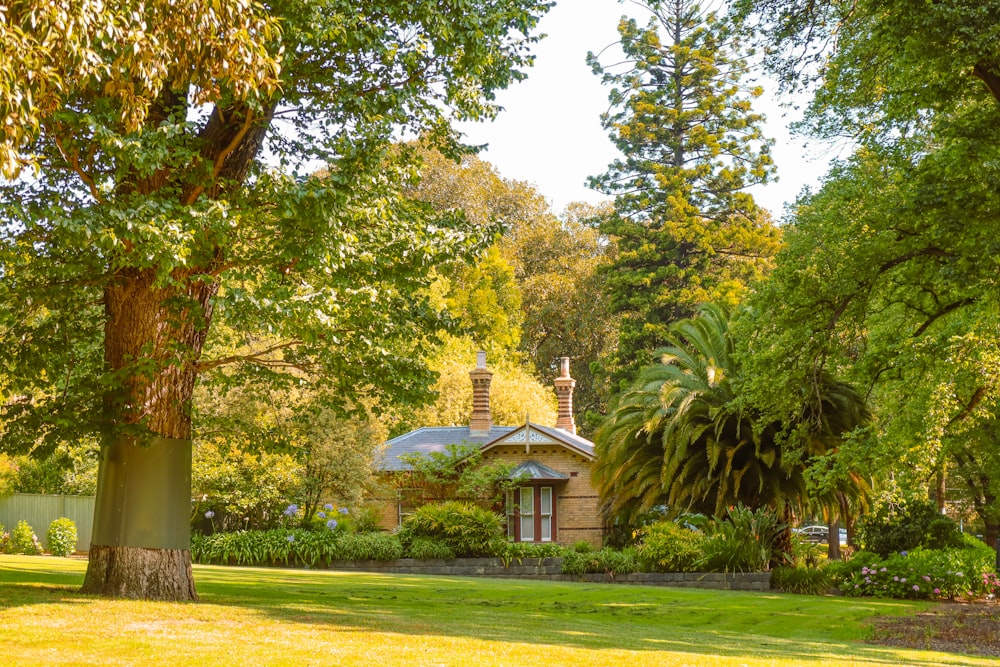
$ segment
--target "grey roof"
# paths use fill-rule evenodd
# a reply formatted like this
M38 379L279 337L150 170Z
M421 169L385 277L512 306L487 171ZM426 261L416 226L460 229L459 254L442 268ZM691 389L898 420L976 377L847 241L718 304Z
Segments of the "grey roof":
M459 427L423 427L389 440L379 469L385 471L409 470L410 466L398 458L403 454L428 454L432 452L445 452L448 445L464 444L482 446L509 433L519 427L492 427L488 435L471 436L469 426Z
M561 440L576 447L586 453L592 458L594 455L595 446L593 442L587 439L559 428L541 426L531 423L530 427L534 430L544 433L556 439Z
M534 460L529 460L523 462L514 469L507 479L521 479L545 481L565 480L570 478L568 474L558 472Z
M492 427L487 435L471 436L469 426L453 427L423 427L399 436L388 441L379 469L383 471L396 471L409 470L410 466L398 458L402 454L428 454L434 452L445 452L448 445L465 444L484 447L523 427L519 426ZM544 427L530 422L530 428L562 442L586 455L591 460L594 456L594 445L591 441L558 428Z

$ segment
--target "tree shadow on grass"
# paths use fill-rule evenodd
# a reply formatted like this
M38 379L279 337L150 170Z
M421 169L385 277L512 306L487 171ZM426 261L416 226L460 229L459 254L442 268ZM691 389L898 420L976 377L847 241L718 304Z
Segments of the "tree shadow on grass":
M846 640L842 617L824 621L813 609L818 598L772 594L698 591L652 587L493 579L485 592L484 579L440 576L330 573L329 582L317 584L315 578L300 579L301 571L253 569L252 581L238 580L204 567L197 575L203 602L250 607L280 622L305 623L389 633L454 636L506 643L554 645L593 650L668 651L702 656L748 657L820 664L830 660L851 660L854 664L969 665L961 656L918 659L890 648L867 645L858 637ZM892 612L894 601L870 601L871 616ZM775 610L776 599L785 601ZM861 601L851 603L867 608Z

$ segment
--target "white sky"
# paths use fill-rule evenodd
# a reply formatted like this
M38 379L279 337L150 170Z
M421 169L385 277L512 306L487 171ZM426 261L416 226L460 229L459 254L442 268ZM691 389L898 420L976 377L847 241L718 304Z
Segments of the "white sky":
M588 51L597 52L618 42L617 25L622 14L634 15L644 24L649 16L631 3L614 0L562 0L541 20L540 31L548 35L535 49L536 61L526 80L499 94L498 102L505 109L493 123L462 125L469 143L490 145L480 157L492 163L503 177L532 183L550 202L555 212L562 212L568 203L576 201L598 202L607 198L584 185L588 176L601 174L617 153L601 126L599 115L608 109L607 90L584 62ZM780 218L785 203L791 203L804 185L814 186L826 170L831 153L819 145L807 148L802 139L789 137L786 123L797 118L795 111L782 109L773 97L769 98L765 82L765 95L755 109L767 115L766 135L776 140L772 152L778 171L778 182L752 190L759 204L771 210L776 220Z

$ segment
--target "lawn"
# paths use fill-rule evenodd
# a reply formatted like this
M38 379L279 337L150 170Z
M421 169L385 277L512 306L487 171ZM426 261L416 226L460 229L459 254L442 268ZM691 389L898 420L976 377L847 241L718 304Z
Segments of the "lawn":
M4 665L114 664L129 665L449 665L703 666L969 665L997 664L987 659L932 652L891 649L863 643L871 616L912 613L927 607L925 603L630 586L248 568L194 567L201 603L157 603L99 599L78 594L85 566L83 560L0 555L0 654Z

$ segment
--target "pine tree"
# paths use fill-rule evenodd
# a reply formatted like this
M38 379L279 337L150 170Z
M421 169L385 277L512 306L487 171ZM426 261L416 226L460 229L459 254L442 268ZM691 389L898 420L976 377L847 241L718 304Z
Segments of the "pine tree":
M645 27L624 16L618 28L624 62L607 67L592 53L588 58L595 72L611 87L609 111L601 119L623 156L612 163L604 174L591 178L591 186L616 197L617 215L603 228L618 244L618 258L607 269L612 308L623 316L614 376L624 386L638 369L650 361L650 352L664 342L669 323L691 316L701 303L716 302L730 306L741 300L748 287L769 266L779 239L767 213L758 207L745 189L767 181L771 173L770 142L761 135L762 116L753 112L752 102L763 90L743 85L749 69L737 39L715 13L706 11L690 0L648 1L644 6L653 14Z

